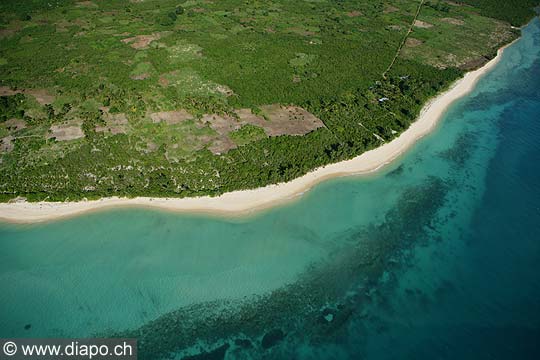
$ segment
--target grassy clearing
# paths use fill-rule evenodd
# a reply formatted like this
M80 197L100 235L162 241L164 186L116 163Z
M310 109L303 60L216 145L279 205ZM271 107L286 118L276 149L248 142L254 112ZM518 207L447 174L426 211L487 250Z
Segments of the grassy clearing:
M252 125L248 124L243 126L239 129L229 134L230 138L233 140L236 145L240 146L245 145L252 142L266 138L267 136L263 129L259 127Z

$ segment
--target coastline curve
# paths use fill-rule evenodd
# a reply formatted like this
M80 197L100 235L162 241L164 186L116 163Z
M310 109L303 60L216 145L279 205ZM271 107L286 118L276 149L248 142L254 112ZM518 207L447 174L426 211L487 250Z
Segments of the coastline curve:
M499 62L504 50L516 41L498 49L497 56L480 68L467 73L463 77L452 84L448 90L440 94L426 103L416 121L397 138L375 149L366 152L352 159L323 166L289 182L270 185L261 188L229 192L216 197L160 198L141 197L131 198L108 197L97 200L70 202L22 202L0 203L0 221L11 223L35 223L55 220L80 215L87 212L115 208L155 208L168 211L229 216L246 216L282 204L292 201L319 183L332 178L357 175L366 175L378 171L398 158L415 144L419 140L434 130L448 108L456 101L473 91L480 78L487 73Z

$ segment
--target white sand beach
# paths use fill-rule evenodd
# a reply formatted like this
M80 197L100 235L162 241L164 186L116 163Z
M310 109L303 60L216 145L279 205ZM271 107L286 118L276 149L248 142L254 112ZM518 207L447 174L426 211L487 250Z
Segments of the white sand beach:
M397 138L390 142L350 160L324 166L292 181L250 190L235 191L215 197L175 198L154 198L140 197L131 199L114 197L91 201L69 202L40 202L36 203L22 202L0 203L0 221L27 223L46 221L77 215L94 210L115 207L152 207L167 210L194 213L207 213L232 216L249 214L294 199L318 183L328 178L371 173L380 169L397 158L424 136L434 129L438 121L453 102L472 91L480 78L498 63L504 48L501 48L495 58L479 69L468 73L461 79L454 83L452 87L426 104L417 120Z

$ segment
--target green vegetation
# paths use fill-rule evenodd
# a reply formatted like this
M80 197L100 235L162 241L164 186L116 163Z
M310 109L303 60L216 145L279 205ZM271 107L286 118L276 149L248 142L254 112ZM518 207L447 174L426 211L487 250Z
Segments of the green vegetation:
M247 124L249 125L245 125L240 129L231 133L230 136L233 141L239 146L245 145L252 142L266 138L267 136L264 131L264 130L259 127Z
M11 118L23 118L25 114L25 103L26 97L22 94L16 94L12 96L0 96L0 121L5 121Z
M540 4L538 0L462 0L463 2L479 8L482 14L486 16L495 18L510 22L513 26L520 26L522 25L533 17L535 13L533 9Z
M177 1L169 0L124 1L118 0L98 1L3 0L0 4L0 200L21 196L31 200L71 200L115 195L128 196L175 196L212 195L289 180L322 165L353 157L399 135L414 121L424 103L469 69L479 66L495 54L497 47L516 38L520 33L503 20L520 24L530 17L532 0L513 1L513 6L502 14L494 13L493 1L465 1L471 5L444 1L425 1L411 34L405 39L421 1L343 0L294 1L278 0ZM269 136L264 121L271 122L261 109L270 104L295 105L312 113L325 125L302 136L292 136L295 132L277 132L291 135ZM255 118L243 123L238 113ZM302 128L295 116L290 117L296 129ZM386 77L381 76L398 55Z
M461 11L455 11L452 6L444 2L427 2L427 6L420 12L419 19L423 23L415 28L414 33L410 36L403 50L402 55L409 59L423 62L442 69L450 66L459 67L466 70L477 67L495 55L497 49L513 38L513 30L505 23L482 16L474 9L463 5ZM491 32L484 32L487 28L495 29Z

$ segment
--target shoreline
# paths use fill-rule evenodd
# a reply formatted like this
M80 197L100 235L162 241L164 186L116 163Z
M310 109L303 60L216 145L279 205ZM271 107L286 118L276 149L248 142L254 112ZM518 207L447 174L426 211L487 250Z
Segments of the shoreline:
M160 198L139 197L135 198L127 198L111 197L98 200L71 202L24 202L0 203L0 221L11 223L35 223L55 220L80 215L87 212L115 208L152 208L175 212L232 216L249 215L294 200L319 183L327 179L346 176L371 174L381 169L398 158L419 140L430 133L434 129L449 107L457 100L473 91L478 81L499 62L504 51L513 42L497 50L497 56L478 69L467 73L463 77L452 84L449 89L427 102L422 109L418 118L399 136L393 140L352 159L328 165L314 170L289 182L270 185L257 189L233 191L216 197Z

